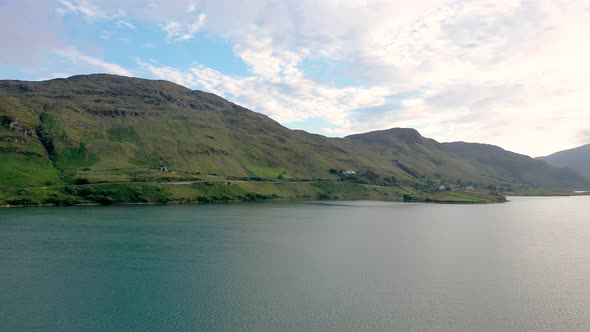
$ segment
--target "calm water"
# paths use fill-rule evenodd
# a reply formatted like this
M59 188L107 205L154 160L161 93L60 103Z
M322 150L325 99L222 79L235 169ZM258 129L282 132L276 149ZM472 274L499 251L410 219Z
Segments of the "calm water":
M0 331L38 330L133 331L143 330L260 331L442 330L455 331L519 330L552 331L590 331L590 197L564 198L513 198L511 203L495 205L438 205L368 202L269 203L214 205L0 209Z

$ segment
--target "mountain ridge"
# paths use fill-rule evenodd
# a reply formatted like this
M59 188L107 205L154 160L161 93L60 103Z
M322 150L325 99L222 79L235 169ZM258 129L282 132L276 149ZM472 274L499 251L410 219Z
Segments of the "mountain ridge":
M213 94L184 87L167 81L142 79L104 74L93 74L36 82L9 80L0 81L0 155L3 161L0 165L0 189L22 193L0 196L0 200L29 199L35 203L47 200L46 193L32 188L59 187L51 195L79 198L81 193L64 191L67 186L125 183L140 184L185 183L176 187L159 188L172 200L188 200L209 199L214 195L200 183L225 181L235 187L216 187L215 198L243 198L254 189L256 195L277 195L284 198L327 198L390 195L399 198L405 194L427 193L442 184L471 184L483 187L513 185L514 179L501 180L482 174L475 165L447 152L439 142L422 136L414 129L398 128L349 136L345 138L333 138L286 128L267 116L247 109ZM307 184L285 190L276 187L303 182ZM144 187L145 200L152 201L155 194ZM266 180L268 188L263 190L263 184L245 183ZM88 194L90 202L101 194ZM539 185L533 181L522 185Z
M567 167L590 179L590 143L577 147L556 152L547 156L537 157L536 159L542 160L555 167Z
M535 184L543 187L564 189L569 188L588 188L588 179L567 168L554 168L545 162L540 160L534 159L529 156L508 151L500 147L489 144L460 142L443 143L443 146L450 152L474 163L478 165L479 168L488 172L493 176L499 179L509 179L521 183Z

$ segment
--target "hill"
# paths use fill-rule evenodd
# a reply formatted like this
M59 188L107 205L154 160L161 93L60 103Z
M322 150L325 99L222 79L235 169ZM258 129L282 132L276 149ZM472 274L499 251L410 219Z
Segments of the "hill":
M96 74L36 82L14 81L0 81L0 202L16 204L64 204L90 202L104 203L229 200L281 198L295 199L361 197L384 197L401 200L404 195L424 195L441 185L470 183L482 187L516 180L509 177L500 179L481 173L477 165L449 153L437 142L423 137L413 129L396 129L341 138L329 138L297 130L290 130L264 115L253 112L210 93L193 90L165 81ZM561 182L560 171L555 171L555 185L567 186L569 182Z
M419 132L410 128L394 128L386 130L376 131L348 136L345 138L363 145L384 159L390 161L394 167L400 168L409 176L416 180L434 179L449 183L464 182L462 183L495 184L497 180L481 175L479 169L474 165L458 157L447 152L441 144L432 139L421 136Z
M266 116L248 110L212 94L192 90L169 82L147 80L109 75L86 75L40 82L0 81L0 157L0 186L5 200L43 202L50 196L64 197L62 186L107 183L99 192L112 190L114 183L165 183L178 185L164 189L169 200L243 199L248 193L264 197L282 193L276 188L266 188L261 184L252 189L253 183L240 183L211 191L207 184L215 182L217 186L226 181L259 181L264 180L285 181L338 180L338 174L330 173L330 169L352 169L391 178L397 175L402 182L406 176L401 170L370 161L372 156L366 154L362 147L345 140L330 138L287 129ZM341 190L324 189L325 184L315 184L307 186L292 184L283 196L297 198L333 197ZM78 197L77 193L65 193L69 200ZM150 201L160 194L151 193L144 199ZM49 194L39 189L46 188L57 188ZM365 187L357 195L367 196ZM101 194L87 194L93 198Z
M541 160L536 160L528 156L515 153L508 151L496 146L485 144L458 142L451 143L443 143L444 148L449 152L466 160L470 161L487 176L497 179L498 181L515 182L535 186L558 189L564 189L575 188L584 189L590 187L589 180L583 177L571 170L566 168L553 168L545 162Z
M557 152L548 156L536 158L545 162L554 167L567 167L590 179L590 143L582 146L575 148Z

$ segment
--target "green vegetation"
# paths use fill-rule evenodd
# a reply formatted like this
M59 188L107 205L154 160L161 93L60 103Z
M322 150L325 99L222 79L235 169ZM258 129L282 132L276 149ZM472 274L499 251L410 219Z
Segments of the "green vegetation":
M454 143L444 143L443 146L447 151L473 163L485 175L507 183L512 182L531 186L556 189L575 188L586 188L590 187L589 180L569 169L563 168L553 168L543 161L534 159L528 156L518 154L504 150L496 146L483 144L456 142Z
M177 184L169 183L116 183L86 184L7 190L0 192L0 201L10 205L37 205L52 204L56 205L97 204L107 205L114 204L143 203L183 203L206 202L275 200L284 199L292 200L331 199L344 199L377 198L395 200L401 200L401 196L397 188L371 186L349 183L337 183L332 181L322 182L235 182L227 181L211 182L213 181Z
M242 200L370 198L403 200L403 194L433 201L460 201L462 189L469 186L482 189L511 188L524 184L536 188L544 185L534 179L520 179L510 174L499 175L492 164L482 175L482 166L451 153L442 145L410 129L395 129L340 138L329 138L286 128L266 116L248 110L212 94L187 89L169 82L146 80L108 75L88 75L40 82L0 81L0 205L12 205L97 203L102 204L225 201ZM571 184L563 171L555 170L543 174L557 185ZM441 184L454 189L445 196L436 192Z
M571 169L590 180L590 144L586 144L575 148L557 152L548 156L536 158L545 162L554 167L566 167Z
M589 195L590 192L577 192L570 190L544 189L546 188L533 188L527 187L521 186L523 187L516 188L510 191L511 192L506 192L507 195L512 196L572 196Z
M408 202L446 203L450 204L454 203L469 204L499 203L506 202L506 197L498 192L481 190L460 190L456 191L444 191L433 193L420 194L416 195L408 194L403 194L403 200Z

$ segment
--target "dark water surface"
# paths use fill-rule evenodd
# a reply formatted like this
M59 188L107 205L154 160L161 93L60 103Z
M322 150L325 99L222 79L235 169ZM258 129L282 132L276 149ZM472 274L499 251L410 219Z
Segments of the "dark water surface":
M357 201L347 202L224 204L172 206L86 207L0 209L0 331L38 330L43 331L159 331L182 330L207 331L357 331L361 330L402 331L509 331L518 330L553 331L590 331L590 197L513 198L511 203L490 205L432 205Z

